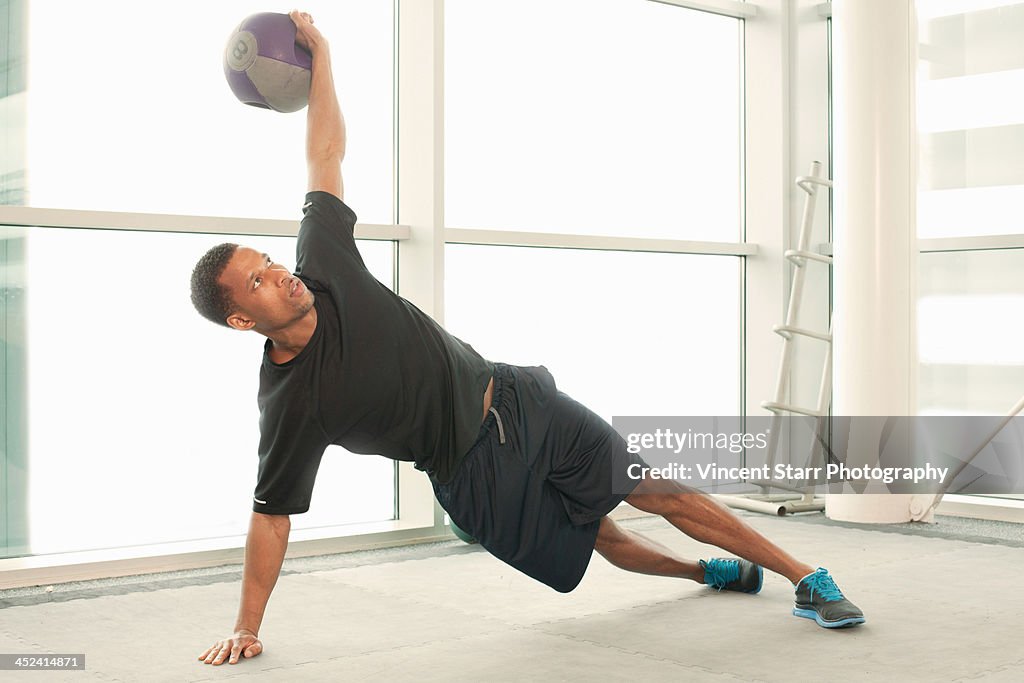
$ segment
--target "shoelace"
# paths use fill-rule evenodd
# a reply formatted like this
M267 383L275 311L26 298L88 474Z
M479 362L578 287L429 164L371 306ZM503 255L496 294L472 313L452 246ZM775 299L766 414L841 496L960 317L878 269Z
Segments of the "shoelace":
M706 562L702 560L701 565L704 569L705 574L704 579L706 584L720 591L724 589L727 584L739 578L739 562L736 560L720 559L712 559Z
M832 578L824 568L818 568L815 572L804 579L810 590L809 598L813 599L815 594L819 595L825 602L831 602L845 599Z

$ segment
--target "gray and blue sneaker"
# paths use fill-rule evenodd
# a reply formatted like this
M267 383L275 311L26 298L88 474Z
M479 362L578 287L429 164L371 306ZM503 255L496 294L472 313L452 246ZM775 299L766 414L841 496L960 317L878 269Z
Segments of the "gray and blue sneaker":
M865 618L861 610L845 598L826 569L819 567L816 571L802 578L797 584L795 590L796 594L793 615L813 619L823 628L839 628L857 625L865 622Z
M699 563L704 570L704 583L719 591L728 590L754 594L758 593L761 589L763 581L763 572L762 567L743 559L721 558L713 558L706 561L701 559Z

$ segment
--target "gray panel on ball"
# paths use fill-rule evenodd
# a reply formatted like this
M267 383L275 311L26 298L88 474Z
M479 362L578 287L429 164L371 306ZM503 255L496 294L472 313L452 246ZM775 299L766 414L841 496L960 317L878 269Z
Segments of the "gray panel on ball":
M248 76L271 108L280 112L293 112L307 106L311 79L311 71L300 67L260 56L247 71Z

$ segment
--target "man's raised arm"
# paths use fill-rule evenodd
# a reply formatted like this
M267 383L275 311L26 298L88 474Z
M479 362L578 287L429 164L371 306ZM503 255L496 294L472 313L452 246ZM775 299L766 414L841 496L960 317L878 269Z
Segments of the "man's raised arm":
M289 14L297 28L296 42L312 54L312 75L307 114L306 154L308 169L308 191L322 190L342 199L344 190L341 167L346 147L346 132L344 119L338 102L332 72L329 45L318 29L313 26L313 21L308 13L293 11Z

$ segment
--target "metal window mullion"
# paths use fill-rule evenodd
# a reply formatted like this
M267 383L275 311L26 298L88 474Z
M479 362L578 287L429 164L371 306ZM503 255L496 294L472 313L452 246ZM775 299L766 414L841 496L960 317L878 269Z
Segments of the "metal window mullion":
M543 233L514 231L449 228L444 231L446 243L496 246L558 248L611 251L628 251L738 256L755 256L759 250L756 243L738 242L695 241L591 235L578 235L558 233Z
M921 253L933 253L940 252L1018 249L1024 248L1024 234L1010 234L1006 235L997 235L966 237L932 238L918 239L918 248Z
M1024 234L1016 234L972 236L961 237L923 238L917 240L918 249L919 253L933 253L971 251L1001 250L1024 249ZM832 244L823 244L816 245L816 251L824 255L833 255Z
M758 5L748 2L741 2L734 0L651 0L656 2L693 10L701 11L739 19L752 19L758 16Z
M398 0L396 4L396 124L395 221L411 226L409 239L401 243L396 257L398 293L443 324L444 249L443 242L444 163L443 156L444 134L444 0ZM408 463L397 464L397 503L399 520L446 534L442 509L436 504L429 480Z
M791 138L787 107L789 96L788 30L789 3L773 3L770 12L767 4L757 21L743 23L743 105L744 197L744 239L756 244L764 258L744 259L743 326L743 415L764 414L759 402L774 394L778 363L778 340L771 327L785 315L785 302L788 292L788 269L782 255L788 246L789 204L791 176L789 153Z
M97 211L11 206L0 206L0 225L28 227L84 229L211 234L276 236L294 237L298 234L299 221L232 217L221 217ZM355 233L356 239L385 240L404 240L410 238L410 227L401 225L357 224Z

